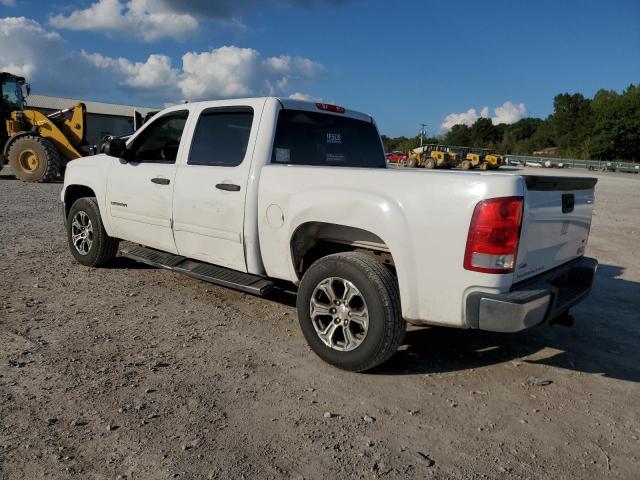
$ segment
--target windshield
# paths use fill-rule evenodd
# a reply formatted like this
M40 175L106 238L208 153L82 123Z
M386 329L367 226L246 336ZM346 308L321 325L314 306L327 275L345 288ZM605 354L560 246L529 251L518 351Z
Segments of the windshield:
M279 115L271 163L301 165L359 167L370 168L386 168L386 161L379 134L373 123L342 116L297 110L282 110Z
M23 107L23 94L21 85L18 82L16 78L6 77L2 79L1 91L2 95L3 110L11 111L16 110L21 110Z

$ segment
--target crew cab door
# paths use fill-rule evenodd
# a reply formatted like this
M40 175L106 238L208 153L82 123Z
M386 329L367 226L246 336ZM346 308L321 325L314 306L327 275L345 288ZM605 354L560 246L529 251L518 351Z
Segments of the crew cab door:
M110 222L116 237L174 253L176 252L172 229L172 202L177 159L183 150L181 140L188 114L187 110L170 112L156 119L137 134L127 147L122 159L113 158L107 183L107 204Z
M251 163L251 156L256 140L258 125L258 114L254 115L254 107L262 107L259 103L250 102L245 106L204 108L194 114L198 115L187 160L177 168L173 205L174 225L174 236L178 253L187 257L242 271L247 271L244 248L244 222L246 193Z

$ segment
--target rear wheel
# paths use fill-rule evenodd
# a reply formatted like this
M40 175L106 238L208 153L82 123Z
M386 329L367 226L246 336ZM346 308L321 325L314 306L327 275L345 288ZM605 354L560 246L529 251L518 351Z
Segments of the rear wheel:
M14 140L11 144L8 151L8 159L12 170L18 179L27 182L50 182L56 179L60 171L62 164L60 156L53 143L47 139L34 135L25 135Z
M108 265L116 256L119 243L118 239L108 236L101 219L99 208L95 197L87 197L76 200L71 207L67 219L67 237L70 250L75 259L80 263L87 266L96 267Z
M462 170L470 170L472 167L472 165L470 161L468 160L463 160L460 165Z
M485 171L489 169L489 164L486 162L482 162L479 167L481 171L482 170Z
M300 325L307 342L317 355L330 364L349 371L364 371L383 363L395 353L403 340L406 326L401 316L399 291L396 280L388 269L366 254L348 252L330 255L315 262L304 275L297 295L297 306Z

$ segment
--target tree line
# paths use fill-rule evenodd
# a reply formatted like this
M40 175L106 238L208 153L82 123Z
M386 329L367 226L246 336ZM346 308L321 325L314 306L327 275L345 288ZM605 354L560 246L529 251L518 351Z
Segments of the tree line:
M443 136L426 138L424 143L439 143L450 145L484 148L494 148L505 154L530 155L535 151L550 147L557 147L557 156L567 158L640 161L640 84L630 86L621 93L611 90L600 90L590 100L579 93L563 93L554 97L554 111L546 119L534 118L524 118L512 124L494 124L490 118L480 118L470 126L462 124L455 125ZM385 151L407 151L420 145L420 136L391 138L382 134Z

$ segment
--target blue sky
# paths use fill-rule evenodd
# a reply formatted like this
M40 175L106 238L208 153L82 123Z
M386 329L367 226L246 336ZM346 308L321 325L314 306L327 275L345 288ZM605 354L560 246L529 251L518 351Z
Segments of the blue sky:
M383 133L414 135L423 121L431 134L442 130L443 122L470 121L482 114L509 123L524 115L544 117L551 113L554 94L569 91L591 96L600 88L621 90L629 84L640 82L640 4L639 0L593 1L480 1L247 0L73 0L53 2L30 0L0 0L0 67L29 75L34 92L153 106L183 100L269 94L318 98L374 114ZM96 15L97 8L116 14Z

